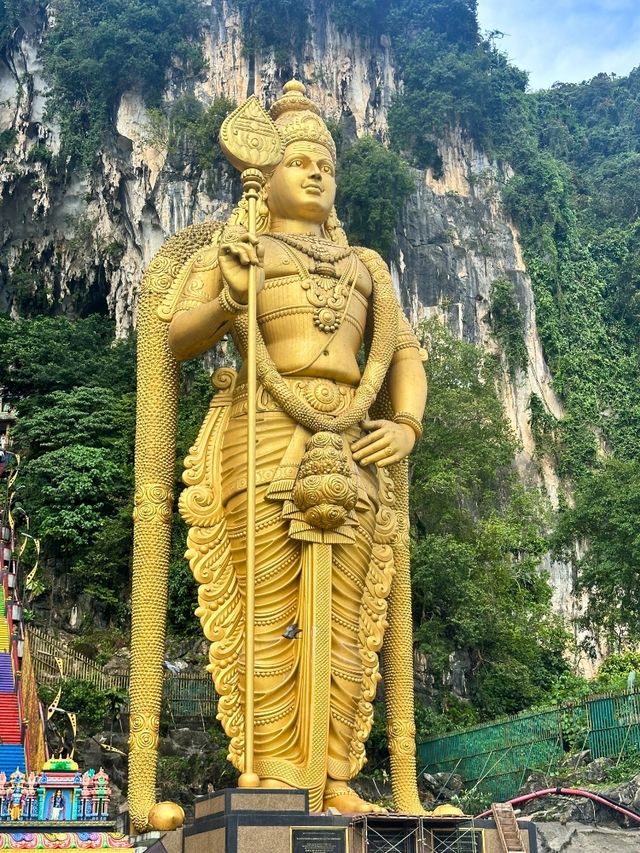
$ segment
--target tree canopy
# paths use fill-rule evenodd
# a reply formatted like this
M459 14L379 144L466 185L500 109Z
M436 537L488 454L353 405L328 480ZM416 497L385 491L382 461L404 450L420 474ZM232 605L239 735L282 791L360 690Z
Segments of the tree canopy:
M44 67L52 86L49 98L49 108L61 124L63 146L89 164L112 133L113 121L120 98L126 90L138 90L149 104L158 103L167 83L167 74L172 66L183 76L198 74L203 68L203 56L199 41L203 7L197 0L56 0L54 24L47 34L44 50Z
M468 659L468 693L480 718L516 712L542 699L557 677L568 668L563 653L569 638L560 620L551 615L549 579L539 571L539 561L546 548L547 510L538 492L522 488L512 464L516 443L494 386L496 362L474 346L454 339L437 321L431 321L424 329L428 350L429 402L424 421L424 434L411 459L411 505L414 540L412 559L414 609L417 646L427 657L435 691L443 710L451 703L445 683L454 655Z

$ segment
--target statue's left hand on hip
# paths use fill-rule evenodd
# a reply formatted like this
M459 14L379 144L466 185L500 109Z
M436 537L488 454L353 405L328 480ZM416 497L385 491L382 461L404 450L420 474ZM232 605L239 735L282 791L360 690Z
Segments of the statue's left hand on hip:
M376 463L378 467L386 467L401 461L411 452L415 443L416 437L411 427L388 420L363 420L361 426L368 433L350 445L354 460L363 466Z

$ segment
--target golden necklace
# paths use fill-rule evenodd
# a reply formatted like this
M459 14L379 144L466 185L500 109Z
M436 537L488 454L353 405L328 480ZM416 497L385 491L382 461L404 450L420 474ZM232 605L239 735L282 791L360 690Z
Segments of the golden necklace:
M291 235L272 231L268 236L294 248L316 261L333 265L352 254L353 248L349 246L340 248L328 240L312 235Z
M356 270L355 257L352 263L348 264L340 276L336 270L336 263L354 254L351 247L342 248L335 246L327 241L312 235L291 235L276 233L269 236L306 255L315 262L309 269L309 277L304 279L301 284L308 301L314 308L314 323L320 331L331 334L337 331L341 325L351 292L348 281L352 275L354 284Z
M313 432L324 431L343 433L362 420L366 415L381 389L396 346L398 331L398 307L389 272L385 264L374 251L355 247L354 251L368 270L373 280L373 333L366 364L351 404L347 410L335 417L318 412L308 402L297 395L277 369L269 353L259 328L257 332L256 349L258 382L270 393L286 414ZM242 351L247 352L248 324L246 314L237 316L235 331Z

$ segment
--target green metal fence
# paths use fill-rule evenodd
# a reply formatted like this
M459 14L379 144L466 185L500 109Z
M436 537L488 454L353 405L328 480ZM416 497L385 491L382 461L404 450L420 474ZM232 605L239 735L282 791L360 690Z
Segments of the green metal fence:
M587 708L589 716L588 747L593 757L615 757L640 751L640 691L595 699L588 703Z
M206 674L181 674L171 677L165 677L163 699L166 707L174 718L199 718L205 720L211 720L215 718L217 710L217 699L212 678Z
M36 628L29 627L28 634L32 646L35 677L39 684L59 684L61 678L88 681L102 690L117 689L128 692L129 684L129 670L117 673L105 673L102 667L83 656L71 651L61 644L59 640ZM200 673L165 673L163 689L163 712L175 721L190 718L211 722L217 715L217 697L211 676L204 672ZM128 714L128 707L123 711Z
M560 707L549 711L519 715L500 722L491 723L443 736L431 738L418 745L418 759L423 771L458 774L464 779L467 789L472 788L497 800L505 800L514 797L532 770L544 771L561 760L567 750L591 749L592 758L607 757L617 758L640 751L640 691L629 691L622 694L598 697L576 705Z

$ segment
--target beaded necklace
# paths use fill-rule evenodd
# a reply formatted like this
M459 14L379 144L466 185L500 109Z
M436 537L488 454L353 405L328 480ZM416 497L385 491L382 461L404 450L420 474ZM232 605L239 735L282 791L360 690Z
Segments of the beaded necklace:
M332 266L352 254L353 250L350 246L345 248L339 247L327 240L313 235L292 235L280 233L269 233L269 237L291 246L319 263L327 263L333 265Z
M333 334L340 326L346 310L356 278L356 263L350 263L340 276L337 272L336 266L338 262L354 255L351 247L342 248L312 235L292 235L276 233L268 236L306 255L315 262L309 270L309 277L302 281L302 286L308 301L314 307L314 323L319 330L327 334ZM346 283L352 278L351 288Z

